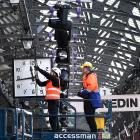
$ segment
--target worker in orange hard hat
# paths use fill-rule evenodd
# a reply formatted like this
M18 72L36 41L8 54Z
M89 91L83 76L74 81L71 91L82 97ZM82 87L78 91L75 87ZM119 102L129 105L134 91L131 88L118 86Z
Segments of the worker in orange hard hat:
M96 108L99 108L101 104L100 105L98 101L95 101L95 99L97 100L99 99L100 101L100 96L99 92L98 85L97 77L94 71L93 72L94 68L91 62L85 62L81 67L81 68L83 72L83 88L79 93L78 91L78 96L82 97L83 98L87 100L84 100L84 109L85 115L92 115L90 116L86 116L86 119L92 133L93 132L97 132L97 126L95 120L95 116L94 118Z

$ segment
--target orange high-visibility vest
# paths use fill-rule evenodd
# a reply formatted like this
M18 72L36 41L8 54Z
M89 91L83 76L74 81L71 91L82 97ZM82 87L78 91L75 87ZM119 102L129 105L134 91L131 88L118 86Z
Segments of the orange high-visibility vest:
M60 88L60 82L59 82L59 87L56 87L52 85L52 81L48 81L46 85L46 95L45 98L46 100L57 100L57 99L60 99L60 92L61 92L61 88ZM60 80L59 80L60 81Z
M99 91L98 87L98 83L96 74L94 73L90 73L90 74L83 76L83 85L84 89L88 89L86 90L91 91L98 92Z

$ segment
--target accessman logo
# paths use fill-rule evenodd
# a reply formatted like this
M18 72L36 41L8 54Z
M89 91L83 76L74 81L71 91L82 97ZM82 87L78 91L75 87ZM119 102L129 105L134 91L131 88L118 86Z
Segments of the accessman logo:
M79 133L81 134L75 133L77 134L73 133L68 134L64 134L60 133L62 134L58 133L60 134L54 134L54 139L92 139L92 140L96 139L96 134L84 134L86 133L83 134Z

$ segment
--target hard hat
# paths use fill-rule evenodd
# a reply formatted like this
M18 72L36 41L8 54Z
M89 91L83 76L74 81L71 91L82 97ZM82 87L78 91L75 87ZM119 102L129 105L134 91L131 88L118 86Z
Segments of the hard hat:
M81 67L82 70L84 67L88 67L93 68L93 67L92 63L86 61Z
M59 68L55 67L51 69L59 76L61 75L61 70Z

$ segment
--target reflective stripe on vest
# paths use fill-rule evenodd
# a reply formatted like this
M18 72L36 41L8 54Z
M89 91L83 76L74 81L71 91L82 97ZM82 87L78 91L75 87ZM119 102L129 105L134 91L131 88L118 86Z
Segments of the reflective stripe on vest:
M54 94L46 94L46 95L45 99L47 100L51 99L50 100L54 99L52 100L60 99L60 95Z
M56 87L52 85L52 81L48 81L48 83L46 85L46 95L45 99L48 100L53 100L60 99L60 94L61 90L60 85L60 79L59 82L59 87Z
M61 90L56 88L50 88L46 89L46 92L50 90L53 91L61 92Z

